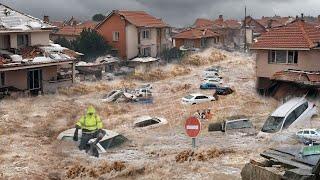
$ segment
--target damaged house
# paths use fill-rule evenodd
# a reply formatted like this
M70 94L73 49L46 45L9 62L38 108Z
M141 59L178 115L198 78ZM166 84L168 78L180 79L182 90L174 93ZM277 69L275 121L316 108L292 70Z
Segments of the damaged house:
M130 60L137 57L159 57L162 51L171 47L172 42L170 37L170 33L171 29L169 25L162 20L152 16L143 11L126 11L114 10L107 16L105 20L98 24L96 27L97 32L101 34L107 42L109 44L113 47L113 53L125 60Z
M78 20L77 20L73 17L67 21L59 23L53 22L53 24L57 24L57 30L53 31L50 35L50 39L54 41L59 38L64 38L70 41L76 40L79 36L80 38L80 33L85 29L94 29L97 24L96 22L92 21L86 21L82 22ZM45 16L44 19L45 22L50 22L48 16Z
M280 84L295 84L291 87L304 86L318 88L320 84L320 65L319 61L320 53L320 29L313 24L305 21L302 17L284 26L278 28L274 28L263 34L258 38L257 42L252 45L251 50L256 51L256 64L257 88L260 93L272 95L279 87Z
M214 20L205 19L201 18L196 20L193 26L194 28L203 29L209 29L219 34L220 34L220 41L222 45L234 48L236 48L240 47L244 39L241 33L241 23L238 21L233 19L229 19L225 20L223 17L223 15L219 15L219 18Z
M182 47L186 49L192 49L197 48L199 49L211 47L217 44L219 44L220 40L220 35L217 33L209 29L201 29L191 28L186 30L185 30L174 35L173 38L174 46L178 48Z
M75 75L74 68L74 62L79 54L66 48L61 47L60 45L51 43L48 36L55 27L29 15L17 11L0 3L0 78L0 92L7 92L11 90L26 92L33 94L37 94L40 92L46 93L51 92L55 92L58 87L70 85L74 80Z

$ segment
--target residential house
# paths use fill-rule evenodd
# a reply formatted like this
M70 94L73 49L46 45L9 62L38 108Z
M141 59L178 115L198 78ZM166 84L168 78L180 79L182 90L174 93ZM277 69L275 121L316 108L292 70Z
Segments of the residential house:
M256 42L252 45L251 50L256 51L256 64L257 88L260 92L264 93L276 86L277 82L289 82L301 85L320 86L320 65L319 61L320 53L320 29L313 24L305 21L303 18L299 18L294 21L282 27L270 29L269 31L261 35Z
M194 28L203 29L210 29L215 32L220 34L221 35L220 42L225 46L231 46L235 48L240 47L242 43L244 38L241 35L241 24L239 21L231 19L224 20L223 15L219 15L219 18L214 20L204 19L197 19L194 24L193 26Z
M96 22L92 21L86 21L82 22L78 20L76 20L73 16L70 20L63 22L59 22L55 21L51 23L50 21L50 23L54 25L57 25L57 30L53 31L50 35L50 39L54 41L59 38L64 38L70 41L76 40L80 35L81 32L85 29L94 29L97 24ZM49 23L49 19L45 18L44 17L44 21L46 19Z
M12 89L29 92L33 94L38 94L38 92L54 92L59 87L70 85L74 80L74 63L77 53L62 47L56 44L52 44L49 39L49 35L55 27L29 15L22 13L0 3L0 83L0 93Z
M264 16L260 19L256 19L256 21L260 23L262 25L267 29L275 28L279 27L284 26L289 23L293 21L295 18L288 16L290 17L286 17L276 16L276 15L272 17L264 17Z
M116 54L123 59L128 60L141 56L147 56L156 57L160 56L162 51L171 47L172 42L170 36L171 27L162 20L152 16L143 11L125 11L113 10L106 18L106 19L97 25L96 30L103 36L107 43L113 47L114 54Z
M267 29L255 19L250 16L247 16L245 20L242 29L243 27L243 31L246 31L246 36L247 40L246 41L249 46L253 43L255 39L256 39L264 33L267 32Z
M220 34L216 33L209 29L203 29L205 30L193 28L189 28L189 29L183 31L173 36L173 41L174 46L178 48L182 47L186 49L190 49L197 48L201 49L202 48L212 47L220 42Z

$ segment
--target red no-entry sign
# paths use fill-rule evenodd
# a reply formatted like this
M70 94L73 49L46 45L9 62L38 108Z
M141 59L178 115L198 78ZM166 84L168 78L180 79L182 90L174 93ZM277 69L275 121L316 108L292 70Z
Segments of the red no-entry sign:
M186 132L189 137L193 138L197 137L201 130L201 122L195 117L191 117L187 119L185 124L185 128Z

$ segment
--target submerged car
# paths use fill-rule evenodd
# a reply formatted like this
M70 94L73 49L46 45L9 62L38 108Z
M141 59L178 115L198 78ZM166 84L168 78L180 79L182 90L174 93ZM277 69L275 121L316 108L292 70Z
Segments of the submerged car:
M200 89L217 89L218 87L218 85L214 83L209 82L205 82L200 85Z
M134 125L135 128L154 128L168 123L166 119L165 118L157 117L146 116L142 116L142 117L137 118L137 120L135 120Z
M297 138L303 142L311 141L312 142L318 142L319 144L320 140L320 129L303 129L305 130L301 130L296 133Z
M223 82L224 81L218 78L214 78L212 79L208 79L203 82L207 83L211 83L222 84Z
M103 153L106 152L107 149L115 147L120 145L127 141L127 138L126 138L120 134L116 133L116 132L105 129L103 129L106 133L106 135L101 139L97 145L99 151ZM58 135L57 139L63 141L73 141L74 131L75 133L75 128L71 128L62 132ZM78 136L79 138L77 142L79 145L82 135L82 131L80 128L78 131ZM94 139L90 140L92 141L96 140Z
M261 130L262 133L275 133L280 132L284 130L291 131L290 129L293 128L300 128L310 124L309 123L311 118L312 117L317 114L317 109L315 104L311 102L310 102L304 98L294 98L278 107L267 119L264 124Z
M192 104L192 105L206 102L215 101L216 99L212 96L205 95L201 94L191 94L182 98L182 103L185 104Z
M217 87L216 89L216 93L219 95L225 95L232 94L234 91L229 87Z
M123 95L123 91L121 90L114 90L112 91L106 95L104 97L103 95L102 101L105 102L112 102L119 98L119 97Z
M208 130L209 132L214 131L231 132L235 131L244 132L252 134L255 133L255 130L253 125L251 121L247 118L239 118L241 119L233 118L232 117L227 120L225 120L221 123L215 123L209 124Z
M206 76L204 76L203 81L205 81L211 79L216 79L217 81L222 80L222 77L218 76L210 75Z

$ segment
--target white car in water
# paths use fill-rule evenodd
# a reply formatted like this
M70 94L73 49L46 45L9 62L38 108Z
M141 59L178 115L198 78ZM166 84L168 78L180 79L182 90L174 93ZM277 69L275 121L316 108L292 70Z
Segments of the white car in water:
M310 121L313 116L317 114L317 108L315 104L311 102L310 102L304 98L294 98L278 107L267 119L264 124L259 135L274 133L280 132L285 130L286 131L290 132L294 130L296 128L302 128L310 125Z
M320 129L303 129L305 130L301 130L296 133L297 138L303 141L307 141L309 140L315 142L320 142Z
M215 101L216 99L212 96L205 95L198 93L196 94L191 94L186 96L182 98L182 103L185 104L192 104L192 105L206 102Z

